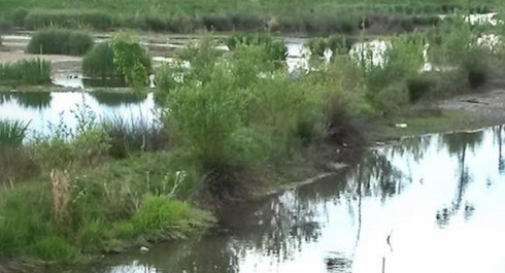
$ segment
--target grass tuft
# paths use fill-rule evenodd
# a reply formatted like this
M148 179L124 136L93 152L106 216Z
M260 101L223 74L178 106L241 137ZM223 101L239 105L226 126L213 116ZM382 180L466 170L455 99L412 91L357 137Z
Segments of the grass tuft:
M27 52L33 54L47 54L78 55L83 55L93 47L94 41L90 35L80 31L50 28L52 29L45 29L37 32L33 35L31 40L26 49Z

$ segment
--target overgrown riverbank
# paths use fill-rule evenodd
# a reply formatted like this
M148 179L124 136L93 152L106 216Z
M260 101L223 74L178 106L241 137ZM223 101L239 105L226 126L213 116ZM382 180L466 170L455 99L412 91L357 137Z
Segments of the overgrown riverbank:
M437 113L437 108L424 120L414 107L456 95L478 91L503 72L504 52L502 46L487 47L478 41L489 29L467 24L462 19L447 22L425 33L412 33L388 38L382 59L377 60L373 48L364 43L362 51L351 53L343 37L331 39L333 54L328 63L316 54L312 55L309 68L289 73L285 67L286 51L282 44L265 35L235 36L228 41L231 52L218 51L212 40L204 39L180 52L177 61L165 65L157 70L158 88L155 95L160 105L159 121L147 124L140 121L100 120L86 108L76 111L78 126L71 130L63 123L53 128L52 134L26 140L26 125L4 120L0 127L1 173L5 187L0 194L0 255L10 257L33 257L51 261L70 262L101 252L118 252L123 247L199 235L215 222L209 211L231 199L244 198L278 185L314 176L323 171L335 171L335 163L348 160L343 152L347 146L363 147L367 137L377 138L363 125L385 124L390 127L412 126L415 122L397 120L413 114L415 119L430 121ZM139 47L136 40L123 38L112 42L119 43L125 57L120 65L129 82L142 89L146 75L141 56ZM439 128L465 118L442 111ZM427 54L432 57L432 70L423 69L425 44L430 44ZM110 51L103 47L96 55L112 56ZM429 127L429 123L420 123L420 127ZM499 27L491 30L501 35ZM379 131L378 138L388 134ZM18 172L29 167L30 172Z

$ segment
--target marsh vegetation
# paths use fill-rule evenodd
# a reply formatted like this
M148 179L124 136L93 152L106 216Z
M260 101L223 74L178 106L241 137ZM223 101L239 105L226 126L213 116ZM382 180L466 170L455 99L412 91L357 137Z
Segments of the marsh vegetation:
M303 31L327 34L306 42L310 52L310 67L291 72L286 68L287 48L282 40L265 33L234 33L224 41L230 51L218 50L218 41L207 36L177 52L175 60L154 69L148 53L134 33L118 32L108 42L94 43L92 36L79 31L52 28L87 25L99 29L110 29L118 22L106 12L38 11L18 10L13 16L22 24L46 28L35 33L26 51L34 53L84 55L82 69L86 76L122 79L136 92L126 99L132 103L144 99L149 75L155 71L157 84L154 96L159 104L155 122L139 119L125 120L120 117L104 120L84 105L73 112L78 124L72 128L63 122L53 125L50 134L26 134L26 124L8 120L0 122L0 181L5 185L0 194L0 255L31 256L48 260L71 262L87 254L118 251L128 246L188 237L205 230L216 222L209 210L213 204L237 198L247 198L255 190L267 188L276 181L299 179L326 168L308 156L348 146L360 146L365 138L363 124L402 114L417 104L467 92L476 92L503 71L504 46L486 47L479 40L488 33L503 35L502 26L483 26L468 24L459 13L444 22L432 18L404 17L430 28L383 38L384 50L377 61L377 53L365 36L365 31L381 19L380 14L363 18L363 13L349 14L348 22L338 24L323 16L313 16L303 23ZM0 82L42 84L50 80L50 64L37 60L0 66ZM204 28L218 31L259 29L264 19L207 15L198 18ZM301 22L283 23L280 16L278 21L267 26L302 31ZM141 18L156 30L165 30L168 19ZM107 93L93 93L97 101L113 103ZM309 170L295 177L286 173L302 166ZM28 167L34 171L18 173ZM331 58L323 58L329 51Z

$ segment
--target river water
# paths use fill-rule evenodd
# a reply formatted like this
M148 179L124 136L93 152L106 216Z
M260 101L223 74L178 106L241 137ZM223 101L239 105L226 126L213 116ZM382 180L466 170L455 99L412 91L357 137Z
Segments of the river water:
M395 145L372 149L364 153L360 160L343 173L303 187L259 200L228 205L220 214L220 226L223 231L195 240L164 244L153 248L145 255L134 249L129 253L109 257L98 263L82 268L73 268L68 272L89 273L227 273L232 272L253 273L324 273L329 272L382 273L396 273L415 272L424 273L475 272L500 273L505 271L505 162L502 149L504 127L500 126L476 132L434 135L403 140Z

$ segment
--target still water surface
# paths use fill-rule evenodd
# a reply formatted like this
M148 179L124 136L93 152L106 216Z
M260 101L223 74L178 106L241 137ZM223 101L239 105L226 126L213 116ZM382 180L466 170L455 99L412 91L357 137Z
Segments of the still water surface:
M437 135L406 139L395 145L378 148L365 152L361 159L344 173L301 188L252 202L234 204L225 208L220 215L220 226L227 231L196 240L168 244L155 247L149 253L142 255L136 250L128 254L112 256L97 264L84 268L74 268L69 272L116 273L201 273L255 272L268 273L307 273L344 272L367 273L382 272L383 257L386 261L385 273L417 272L422 273L476 272L505 273L505 162L503 156L504 126L477 132ZM328 267L326 260L332 258L333 265Z
M58 125L61 121L70 128L74 128L77 124L77 120L75 116L76 112L85 108L96 115L97 119L101 119L122 118L126 120L136 120L141 119L148 122L154 121L157 115L155 113L156 107L152 93L146 96L140 96L128 93L89 92L91 93L77 92L0 92L0 120L7 119L21 121L29 125L30 131L44 134L49 132L51 125Z

